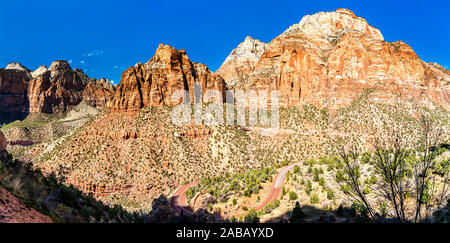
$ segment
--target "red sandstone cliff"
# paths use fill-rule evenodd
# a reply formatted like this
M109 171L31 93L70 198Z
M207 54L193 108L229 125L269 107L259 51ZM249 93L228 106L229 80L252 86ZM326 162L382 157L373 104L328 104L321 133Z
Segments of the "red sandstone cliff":
M185 90L189 91L191 102L194 100L194 94L195 82L202 83L203 93L207 90L217 90L223 93L225 90L225 82L220 76L211 72L206 65L198 63L191 62L184 49L178 50L168 45L161 44L157 49L155 55L147 63L143 64L139 63L123 72L121 77L121 81L117 88L113 98L108 105L112 109L138 109L147 106L172 105L179 103L171 101L171 95L178 90Z
M281 104L287 106L306 102L321 106L334 108L347 105L367 88L377 87L375 97L381 102L391 102L393 97L399 96L406 99L438 103L446 108L450 108L450 78L449 71L438 65L423 62L417 55L410 46L400 41L393 43L384 41L380 31L368 24L366 20L345 9L339 9L334 12L323 12L303 17L300 23L292 26L266 46L265 50L252 69L244 70L244 74L239 74L235 77L227 77L227 79L238 79L243 76L248 76L240 85L246 89L274 89L279 90ZM234 70L233 66L228 66L226 70ZM217 72L222 74L223 70Z
M31 77L28 71L20 66L15 67L12 65L8 65L8 67L4 69L0 69L0 112L17 112L24 113L28 110L27 89L27 83Z
M103 79L100 81L93 79L89 79L81 70L77 69L72 70L69 64L65 61L55 61L48 69L30 81L28 87L28 96L30 103L30 113L54 113L65 112L71 107L77 105L83 100L92 106L105 107L107 100L111 97L114 90L111 84Z
M4 69L0 69L0 113L10 116L10 113L55 113L66 112L73 106L77 105L83 100L90 105L101 108L106 106L107 101L111 98L114 92L114 87L108 80L104 79L97 80L90 78L79 69L72 69L67 61L54 61L48 70L44 65L32 72L19 64L15 63L9 65Z

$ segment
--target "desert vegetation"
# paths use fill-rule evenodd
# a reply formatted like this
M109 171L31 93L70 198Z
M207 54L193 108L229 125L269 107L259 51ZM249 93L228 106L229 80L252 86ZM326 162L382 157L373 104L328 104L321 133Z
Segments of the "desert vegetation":
M356 141L358 145L358 161L361 165L361 193L374 202L374 214L394 218L389 200L382 203L374 193L378 191L374 186L381 181L375 162L379 156L372 147L379 133L385 133L387 128L393 128L400 133L406 147L408 161L420 161L422 151L418 143L423 136L420 116L426 116L432 123L432 127L440 129L441 136L435 141L440 144L449 143L449 113L437 105L430 107L417 102L400 100L392 105L372 101L371 94L375 90L368 90L349 106L337 110L319 109L310 104L280 109L280 133L273 136L261 136L261 130L265 126L258 125L253 127L198 125L175 126L170 119L171 108L166 106L156 107L146 107L138 111L120 112L105 111L85 120L82 125L53 139L26 147L12 146L11 151L15 158L28 161L33 169L39 170L46 176L54 175L60 183L80 190L107 204L120 206L130 212L150 212L154 207L152 202L162 195L169 199L175 189L181 185L196 181L201 182L187 192L189 202L198 194L209 194L206 205L198 204L211 214L220 210L221 214L238 212L248 214L253 207L264 200L275 176L282 167L299 162L302 164L288 172L281 197L255 213L261 221L279 218L289 221L291 215L286 215L298 202L307 218L311 216L318 217L312 208L328 212L336 212L340 208L344 208L344 215L353 215L350 210L355 210L355 215L365 215L359 200L350 200L346 184L348 176L337 138L343 141ZM443 189L442 185L448 185L448 179L444 180L448 165L448 153L441 151L439 155L433 155L433 166L428 169L435 179L426 183L432 190ZM436 203L421 205L420 221L436 212ZM444 194L440 208L444 205L449 196ZM408 222L416 220L408 218Z

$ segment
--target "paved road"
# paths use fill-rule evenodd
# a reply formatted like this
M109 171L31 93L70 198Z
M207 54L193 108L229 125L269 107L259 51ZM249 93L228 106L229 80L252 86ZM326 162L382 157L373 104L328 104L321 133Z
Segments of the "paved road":
M266 199L254 209L258 211L264 209L266 205L272 203L279 198L281 193L285 178L288 172L297 165L301 165L301 163L295 163L297 164L292 164L285 167L281 169L277 175L270 192ZM186 201L186 197L185 193L189 188L198 184L198 180L197 182L193 182L183 186L176 190L171 200L171 206L179 215L182 211L184 214L193 214L193 210L189 206ZM238 217L243 215L234 215Z
M171 199L171 207L178 213L176 214L181 214L182 211L183 213L184 214L193 214L193 210L189 206L186 201L186 193L190 187L192 187L198 184L200 182L196 181L183 186L176 190L174 194Z
M263 202L254 209L257 211L264 209L266 205L267 205L274 202L274 201L278 199L281 193L284 182L285 179L288 172L297 165L299 166L302 163L298 163L290 165L289 165L285 167L278 173L274 182L271 190L269 194Z

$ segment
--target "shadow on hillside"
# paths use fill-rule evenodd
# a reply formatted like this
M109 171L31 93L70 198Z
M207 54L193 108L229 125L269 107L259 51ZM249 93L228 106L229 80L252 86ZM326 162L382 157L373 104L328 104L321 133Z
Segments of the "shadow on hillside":
M129 212L118 205L108 205L94 198L92 194L87 194L79 190L72 185L66 185L61 182L65 181L65 174L63 170L58 172L59 177L52 173L48 176L44 175L39 169L33 169L32 164L13 159L11 155L5 151L0 152L0 186L4 187L11 192L28 206L37 210L51 217L54 222L81 223L87 222L96 223L200 223L225 222L219 214L211 213L205 210L198 210L193 214L185 212L193 212L192 208L184 208L185 213L178 215L172 208L170 202L172 201L162 194L152 202L152 210L149 212Z
M151 213L153 220L157 214L158 216L159 209L161 209L163 205L168 205L171 207L171 211L173 215L172 219L167 219L167 220L156 217L159 221L157 222L181 223L223 223L228 221L224 218L218 213L213 213L209 212L205 209L199 209L194 211L194 209L188 206L186 207L178 207L178 210L173 210L171 205L173 201L177 201L178 196L171 197L170 199L165 198L165 196L159 195L161 196L152 203L153 209ZM158 202L164 202L159 204Z
M145 222L149 221L148 215L140 213L132 213L128 212L118 205L111 206L97 200L91 195L86 194L72 186L63 184L64 178L58 177L54 174L47 176L43 174L39 169L33 169L32 163L25 163L18 160L14 160L5 150L0 153L0 185L12 193L28 206L37 210L51 217L54 222L80 223L89 222L106 223Z
M30 114L27 112L0 112L0 127L2 127L2 126L18 120L22 121L23 120Z
M354 223L367 222L367 220L363 218L357 216L355 209L347 207L339 207L339 209L334 211L332 210L327 210L312 206L308 205L303 205L278 216L266 221L268 223Z
M336 210L326 210L308 205L303 205L305 206L296 207L280 216L271 219L265 222L268 223L399 223L399 221L394 218L389 218L376 214L377 218L375 221L370 219L367 215L357 213L355 209L351 207L345 207L341 206ZM422 220L421 223L430 223L435 222L442 223L446 223L450 222L450 200L448 200L446 206L434 212L433 215ZM414 222L406 222L410 224Z

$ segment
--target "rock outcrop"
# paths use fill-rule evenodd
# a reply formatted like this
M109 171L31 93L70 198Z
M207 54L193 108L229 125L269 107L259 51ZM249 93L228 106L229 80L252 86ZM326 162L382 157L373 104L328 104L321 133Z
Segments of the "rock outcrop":
M43 65L41 66L37 69L35 71L31 72L31 75L33 79L39 76L48 71L47 67Z
M123 72L121 77L121 81L117 88L113 98L109 103L108 107L115 109L122 110L139 109L145 106L176 105L181 100L172 101L171 97L173 93L179 90L185 90L189 92L190 101L194 103L194 97L195 83L202 83L202 94L209 90L218 90L224 97L225 87L225 82L219 75L212 73L206 65L198 63L191 62L184 49L178 50L168 45L160 44L156 51L155 55L145 64L139 63Z
M19 63L10 63L4 68L7 70L16 70L25 72L29 73L31 71L24 66Z
M231 52L219 69L216 73L223 77L228 87L232 89L237 88L243 85L248 78L250 74L254 69L255 65L265 51L267 44L248 36L238 47Z
M11 68L11 63L6 69L0 69L0 112L9 112L26 113L28 109L27 88L28 82L31 77L27 70L22 68Z
M111 97L114 90L111 84L108 85L104 79L99 81L90 78L79 69L72 70L69 63L65 61L54 61L46 72L44 68L40 68L40 74L29 82L28 91L28 97L30 101L30 113L58 113L68 111L70 107L77 105L83 100L90 105L98 107L104 107L107 100Z
M281 106L291 106L306 102L322 107L336 108L346 105L359 96L365 89L376 87L375 97L378 101L388 103L393 101L394 97L436 103L450 109L450 76L448 71L438 65L427 64L421 60L409 45L400 41L393 43L384 41L380 31L368 24L366 20L345 9L339 9L334 12L323 12L304 17L299 24L294 25L269 43L244 84L244 89L252 89L279 90ZM240 75L235 73L235 77L227 77L227 79L239 79Z
M0 187L0 223L52 223L51 218L39 212L32 208L30 208L23 203L16 197L1 186Z
M105 107L107 102L113 95L115 88L107 79L91 79L79 69L72 69L67 61L54 61L48 70L45 66L41 66L34 71L30 71L25 67L17 63L11 63L4 69L0 69L0 122L10 122L17 119L23 119L30 113L55 113L66 112L72 107L79 104L83 100L90 105L96 107L101 108Z

